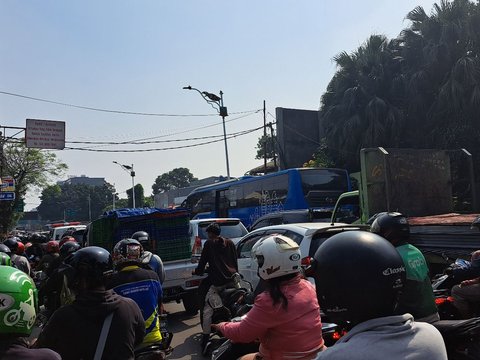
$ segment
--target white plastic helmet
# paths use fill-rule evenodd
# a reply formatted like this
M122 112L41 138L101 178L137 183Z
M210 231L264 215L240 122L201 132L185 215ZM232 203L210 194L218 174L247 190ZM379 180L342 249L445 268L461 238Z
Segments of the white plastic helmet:
M252 257L258 262L258 273L261 278L265 280L299 272L301 268L301 255L299 245L291 239L283 235L274 234L265 237L259 240L252 248Z

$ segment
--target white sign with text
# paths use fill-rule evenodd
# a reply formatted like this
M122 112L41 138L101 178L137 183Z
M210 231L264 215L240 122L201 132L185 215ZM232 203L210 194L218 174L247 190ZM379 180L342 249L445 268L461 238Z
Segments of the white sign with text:
M65 122L63 121L40 120L36 119L26 119L26 146L29 148L52 149L64 149L65 145Z

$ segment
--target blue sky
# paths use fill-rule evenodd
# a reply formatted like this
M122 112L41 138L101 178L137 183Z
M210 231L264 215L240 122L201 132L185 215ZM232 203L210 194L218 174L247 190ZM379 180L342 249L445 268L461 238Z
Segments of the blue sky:
M212 1L160 1L89 1L27 1L1 0L0 8L0 91L93 107L127 111L176 114L213 114L201 117L154 117L113 114L89 111L0 95L0 125L25 126L25 118L33 118L66 121L67 141L120 141L182 133L157 140L190 138L222 134L221 119L197 93L181 89L187 85L218 94L223 89L225 103L231 115L227 119L227 134L255 128L263 124L262 113L241 117L232 113L260 109L264 100L271 115L279 107L318 110L322 94L336 69L331 58L342 51L352 51L374 33L395 37L409 23L404 20L406 13L421 4L429 13L434 1L408 0L400 1L386 0L344 1L318 0ZM142 153L105 153L64 150L56 153L69 167L67 174L104 177L122 193L131 185L131 178L111 161L135 165L136 181L142 183L148 195L157 176L176 167L187 167L198 178L226 174L223 141L212 144L185 149ZM229 140L230 166L232 176L239 176L263 162L255 159L255 147L261 132L256 132ZM154 145L122 147L131 149L172 146L172 142ZM39 201L34 194L29 194L27 208L34 207ZM192 144L192 142L173 143L173 146ZM119 149L119 145L97 149ZM209 124L215 125L205 129L195 129Z

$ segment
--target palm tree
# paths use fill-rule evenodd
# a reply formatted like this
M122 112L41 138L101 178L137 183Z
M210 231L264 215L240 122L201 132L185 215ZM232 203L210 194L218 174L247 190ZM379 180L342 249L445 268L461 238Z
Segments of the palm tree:
M362 147L379 146L390 144L400 144L403 114L401 107L405 93L404 80L400 72L401 66L400 60L396 53L397 45L393 42L389 42L384 35L373 35L352 54L343 52L333 58L337 66L337 71L328 86L327 91L322 97L320 113L324 127L328 146L330 150L330 155L336 160L337 166L345 166L349 168L358 168L359 162L358 152Z

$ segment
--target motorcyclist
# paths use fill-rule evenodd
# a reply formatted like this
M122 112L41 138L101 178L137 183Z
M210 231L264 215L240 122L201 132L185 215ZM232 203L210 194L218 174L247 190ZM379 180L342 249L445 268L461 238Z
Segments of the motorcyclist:
M8 266L12 266L11 262L11 258L10 257L7 253L1 252L0 253L0 265Z
M33 329L37 311L37 303L35 286L31 279L23 272L15 268L8 266L0 266L0 297L2 300L2 305L0 308L0 318L3 319L0 323L0 359L5 360L61 360L60 355L49 349L30 349L28 339Z
M460 315L464 320L474 316L473 304L480 302L480 250L476 250L471 255L470 267L462 268L448 269L446 272L451 275L465 280L458 285L453 286L451 293L454 300L453 304L457 309Z
M75 242L67 242L59 249L59 256L53 260L50 266L50 276L45 281L44 285L41 290L42 294L46 296L47 299L46 306L49 312L48 317L61 306L73 301L73 297L66 284L66 279L61 265L66 258L80 249L80 245Z
M57 241L52 240L46 243L46 254L44 254L40 260L40 261L36 267L36 271L44 271L48 277L50 275L49 270L50 265L54 259L58 257L59 255L59 245Z
M422 322L415 322L411 314L395 315L399 294L406 280L406 270L400 254L388 241L378 235L363 231L349 231L336 234L327 239L315 253L313 265L317 296L321 307L331 321L349 330L336 344L317 355L316 360L362 360L366 359L373 360L423 360L427 359L446 360L447 356L444 342L438 330L430 324Z
M69 242L77 242L75 238L73 236L65 235L67 236L63 236L58 245L60 249L64 243Z
M107 280L107 288L112 289L118 294L134 300L141 309L145 323L145 337L140 347L161 342L162 338L160 327L159 311L162 299L162 288L158 276L154 271L140 267L143 253L142 245L136 239L123 239L116 244L113 250L113 261L116 272Z
M17 254L19 239L15 237L12 237L7 239L2 243L5 245L11 250L11 255L10 255L12 263L14 263L16 268L17 268L23 271L30 276L31 272L31 270L29 262L25 257L18 255Z
M112 259L108 251L100 247L90 246L79 250L65 260L65 273L70 287L76 294L76 299L72 304L61 307L54 313L40 335L37 343L39 347L45 347L53 349L61 355L63 360L76 359L93 359L99 341L101 330L104 325L108 330L108 334L103 352L102 360L127 359L134 359L134 348L143 341L145 330L145 324L140 309L134 301L116 294L111 290L105 290L105 278L112 270ZM81 334L81 336L71 336L71 334ZM111 319L111 325L107 324Z
M410 230L407 218L400 213L394 212L380 213L375 219L371 226L371 232L380 235L394 245L402 258L406 271L406 281L400 297L397 312L398 314L409 313L413 315L416 321L422 321L432 323L440 319L429 275L429 271L427 263L423 255L419 249L408 243L410 235Z
M201 346L202 346L202 353L206 353L206 349L210 338L212 317L213 315L213 307L209 304L217 300L220 292L227 287L232 285L232 276L238 272L237 254L235 246L231 240L220 236L221 231L220 226L216 223L212 223L206 227L206 231L208 238L203 247L200 259L196 269L191 273L195 275L203 275L207 264L209 267L207 281L211 284L205 296L203 311L202 331L203 330Z
M139 241L143 248L142 263L147 264L156 272L159 278L161 284L163 284L165 277L165 272L163 263L161 259L157 254L154 254L150 251L153 249L152 242L148 233L144 231L137 231L132 235L132 239Z
M266 283L266 290L256 297L253 307L241 322L233 323L224 322L212 326L234 342L248 343L260 338L259 353L246 355L241 359L298 359L305 360L315 358L316 354L324 349L324 342L322 336L320 310L317 300L314 287L301 276L301 255L298 244L286 236L280 235L271 235L261 239L252 247L252 255L258 263L258 274Z

